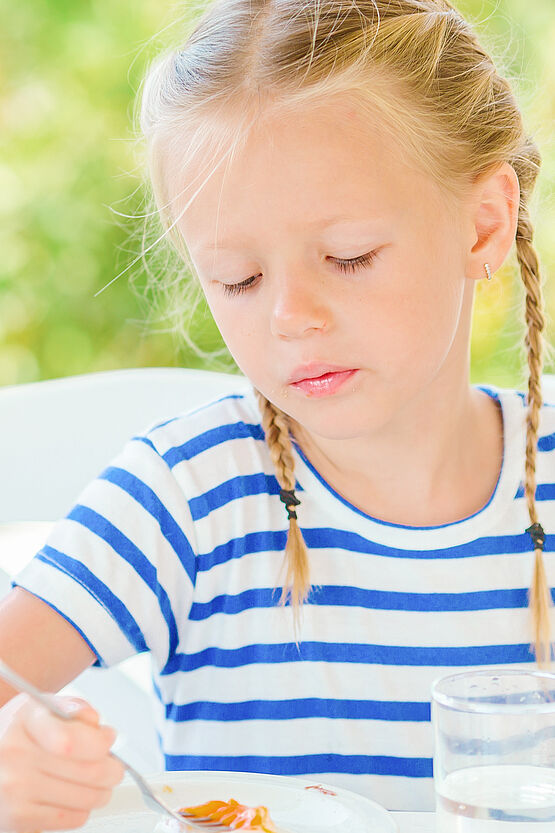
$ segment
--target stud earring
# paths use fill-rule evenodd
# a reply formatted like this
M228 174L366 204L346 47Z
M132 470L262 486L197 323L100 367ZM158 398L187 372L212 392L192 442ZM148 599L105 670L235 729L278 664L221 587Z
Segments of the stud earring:
M490 267L488 263L487 262L483 264L486 272L486 276L488 281L491 281L492 277L492 275Z

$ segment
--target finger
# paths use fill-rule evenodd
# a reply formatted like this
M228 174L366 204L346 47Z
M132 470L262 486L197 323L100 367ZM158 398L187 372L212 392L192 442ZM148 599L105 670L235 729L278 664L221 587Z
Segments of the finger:
M97 788L112 788L122 780L125 774L124 768L121 762L109 754L97 761L79 761L51 755L40 749L35 762L36 769L40 772L50 776L77 784L88 785Z
M98 788L85 784L79 784L53 777L49 773L28 772L26 778L15 776L11 778L11 789L5 801L14 808L28 807L32 805L42 805L59 809L84 810L88 811L105 805L109 801L113 788Z
M49 712L42 704L33 704L24 710L24 726L28 735L39 747L57 756L66 757L84 761L94 761L106 756L114 742L116 737L115 730L107 726L97 726L78 720L67 720L58 717Z
M64 696L57 696L56 699L62 709L68 716L77 718L91 725L98 726L100 722L100 715L84 698Z
M111 788L98 788L84 784L80 784L53 777L48 774L43 774L35 778L32 787L32 794L26 797L30 803L61 809L82 811L83 810L89 811L104 806L110 799L112 792Z
M56 701L58 706L66 713L68 717L75 717L93 725L99 725L100 721L100 717L98 713L87 701L82 698L72 696L52 695ZM10 722L19 713L27 713L38 704L38 702L25 693L20 693L14 697L2 707L2 715L5 723Z
M0 830L30 831L29 808L34 805L48 807L47 819L54 820L48 829L62 829L64 817L68 827L74 827L79 821L73 813L66 815L53 815L52 808L80 812L103 806L107 803L114 787L123 777L124 771L119 761L109 756L98 762L84 762L67 760L50 755L40 748L15 742L3 749L0 764ZM38 811L35 807L33 819L36 821ZM68 777L61 778L59 772ZM38 827L45 829L41 823Z
M89 811L79 810L71 810L43 805L34 804L18 810L8 817L6 829L23 833L30 831L63 830L71 830L83 826L87 821L90 815Z
M27 694L20 693L12 698L2 706L1 711L2 720L0 728L3 734L10 729L16 719L18 719L25 709L29 707L31 700Z

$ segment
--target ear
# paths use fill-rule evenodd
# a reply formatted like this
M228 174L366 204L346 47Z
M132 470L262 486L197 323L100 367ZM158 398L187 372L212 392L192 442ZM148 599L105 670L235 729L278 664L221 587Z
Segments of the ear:
M486 277L484 263L488 262L492 274L503 264L516 237L520 191L518 178L514 169L509 163L504 162L480 175L474 182L470 204L471 242L467 254L466 277L472 279L480 279Z

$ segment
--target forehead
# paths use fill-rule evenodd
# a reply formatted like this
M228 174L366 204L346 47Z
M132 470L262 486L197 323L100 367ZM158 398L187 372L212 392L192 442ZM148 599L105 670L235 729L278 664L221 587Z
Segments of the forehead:
M199 189L197 169L193 163L186 164L180 173L175 172L172 183L175 216L180 216L178 228L192 254L248 245L272 232L303 235L332 227L339 228L362 221L381 221L404 210L408 198L416 189L433 188L430 180L408 161L398 140L376 119L372 119L353 104L347 101L320 106L304 112L267 118L252 130L244 144L231 159L224 160Z

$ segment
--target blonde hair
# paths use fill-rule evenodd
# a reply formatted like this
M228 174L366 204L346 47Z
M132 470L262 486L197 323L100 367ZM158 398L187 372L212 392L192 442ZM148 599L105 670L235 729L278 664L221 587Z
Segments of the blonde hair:
M208 178L226 159L228 163L266 112L292 113L310 103L327 102L333 94L354 94L364 110L402 140L407 156L455 197L464 195L476 179L506 161L515 169L520 187L516 241L516 252L526 296L525 307L528 370L525 489L535 561L529 597L536 659L541 665L551 659L549 612L551 597L542 561L543 535L535 503L538 427L542 398L541 384L544 319L540 273L529 212L530 200L541 162L538 147L525 130L521 113L508 81L501 76L470 25L447 0L291 0L215 0L193 21L185 43L154 60L144 81L139 122L147 143L148 167L161 222L176 250L194 272L171 210L166 160L171 154L173 178L179 175L179 166L195 160L197 176L190 184L192 199L202 187L201 176L206 172ZM295 480L289 418L273 404L258 392L263 427L280 487L292 496ZM290 500L284 593L290 593L293 606L307 598L310 583L306 548Z

